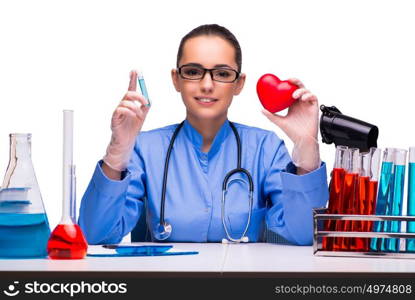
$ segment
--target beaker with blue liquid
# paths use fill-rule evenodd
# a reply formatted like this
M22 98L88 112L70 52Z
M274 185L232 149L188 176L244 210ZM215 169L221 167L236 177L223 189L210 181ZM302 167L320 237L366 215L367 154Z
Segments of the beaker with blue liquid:
M31 154L31 134L10 134L10 160L0 192L0 258L24 258L47 257L46 247L50 232L50 228L32 163Z

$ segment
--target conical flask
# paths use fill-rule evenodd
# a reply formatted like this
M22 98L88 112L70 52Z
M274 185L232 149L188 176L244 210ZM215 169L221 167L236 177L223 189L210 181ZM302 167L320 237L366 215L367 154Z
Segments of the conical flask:
M64 137L63 144L63 186L62 217L60 222L53 231L49 239L47 246L47 250L48 254L51 259L83 259L86 255L88 245L79 225L76 224L76 215L75 217L76 206L75 167L73 163L73 111L69 110L64 110L64 124L63 133Z
M0 192L0 257L43 257L47 255L46 248L50 230L39 187L36 178L31 158L31 134L10 134L10 158L9 163Z

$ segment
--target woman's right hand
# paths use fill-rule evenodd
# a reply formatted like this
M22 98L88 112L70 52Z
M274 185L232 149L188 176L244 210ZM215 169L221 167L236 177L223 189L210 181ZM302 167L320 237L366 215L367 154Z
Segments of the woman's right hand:
M111 126L112 133L111 140L107 148L106 154L103 159L104 163L113 170L119 173L120 172L125 170L129 161L131 152L135 144L135 140L141 129L150 107L146 105L148 102L142 95L137 92L137 71L134 70L130 72L130 81L128 91L124 96L112 115Z

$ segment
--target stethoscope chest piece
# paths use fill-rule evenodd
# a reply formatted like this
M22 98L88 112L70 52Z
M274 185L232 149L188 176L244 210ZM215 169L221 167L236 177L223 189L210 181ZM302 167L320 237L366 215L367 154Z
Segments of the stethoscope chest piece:
M164 240L170 237L172 231L172 227L170 223L164 222L163 224L159 223L154 231L154 237L158 240Z

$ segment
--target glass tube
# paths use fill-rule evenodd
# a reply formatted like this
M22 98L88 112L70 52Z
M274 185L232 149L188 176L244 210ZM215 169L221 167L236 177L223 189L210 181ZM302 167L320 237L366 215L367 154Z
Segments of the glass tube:
M354 208L353 214L358 215L364 215L366 212L368 204L369 189L370 175L370 165L371 155L370 151L365 153L359 153L359 173L358 182L357 197ZM366 246L368 242L367 238L352 238L351 241L350 250L357 251L366 251ZM364 221L352 221L352 231L365 231L364 229L366 225Z
M388 204L392 195L391 191L393 183L394 165L394 156L395 148L387 148L384 150L379 184L379 187L376 204L376 215L386 215L388 212ZM371 251L380 251L384 242L384 238L372 238L371 240L370 247ZM386 221L382 222L378 221L373 223L373 232L382 232L384 228Z
M411 147L409 150L408 184L407 207L407 216L415 216L415 147ZM415 252L415 239L406 239L406 251L411 252ZM407 222L407 233L415 233L415 222Z
M370 166L370 177L368 195L368 200L366 209L365 214L369 215L373 215L375 212L376 202L378 190L379 173L379 169L381 160L381 156L382 152L380 148L371 147L370 150L371 155ZM371 232L373 226L373 222L369 221L366 224L366 231Z
M343 214L353 214L354 208L356 204L357 196L358 181L359 169L359 148L348 148L349 154L349 158L343 186L343 204L340 213ZM337 226L336 231L350 231L352 230L351 226L352 224L350 220L346 220L337 222ZM340 250L350 250L350 238L339 238Z
M330 194L328 206L328 214L338 214L340 210L342 203L342 194L344 181L347 151L348 147L344 146L337 146L336 149L335 160L333 169L331 173L331 179L329 189ZM333 250L333 246L334 238L326 237L322 239L322 249L330 251ZM325 229L329 231L334 231L336 226L336 220L327 220L325 224Z
M395 169L393 189L393 194L390 202L389 203L389 215L396 216L402 215L402 205L404 192L405 176L406 161L407 155L407 150L403 149L396 149L395 154ZM396 238L388 238L386 245L386 250L390 252L399 252L400 244L400 239ZM399 233L401 228L401 221L388 221L388 232Z

